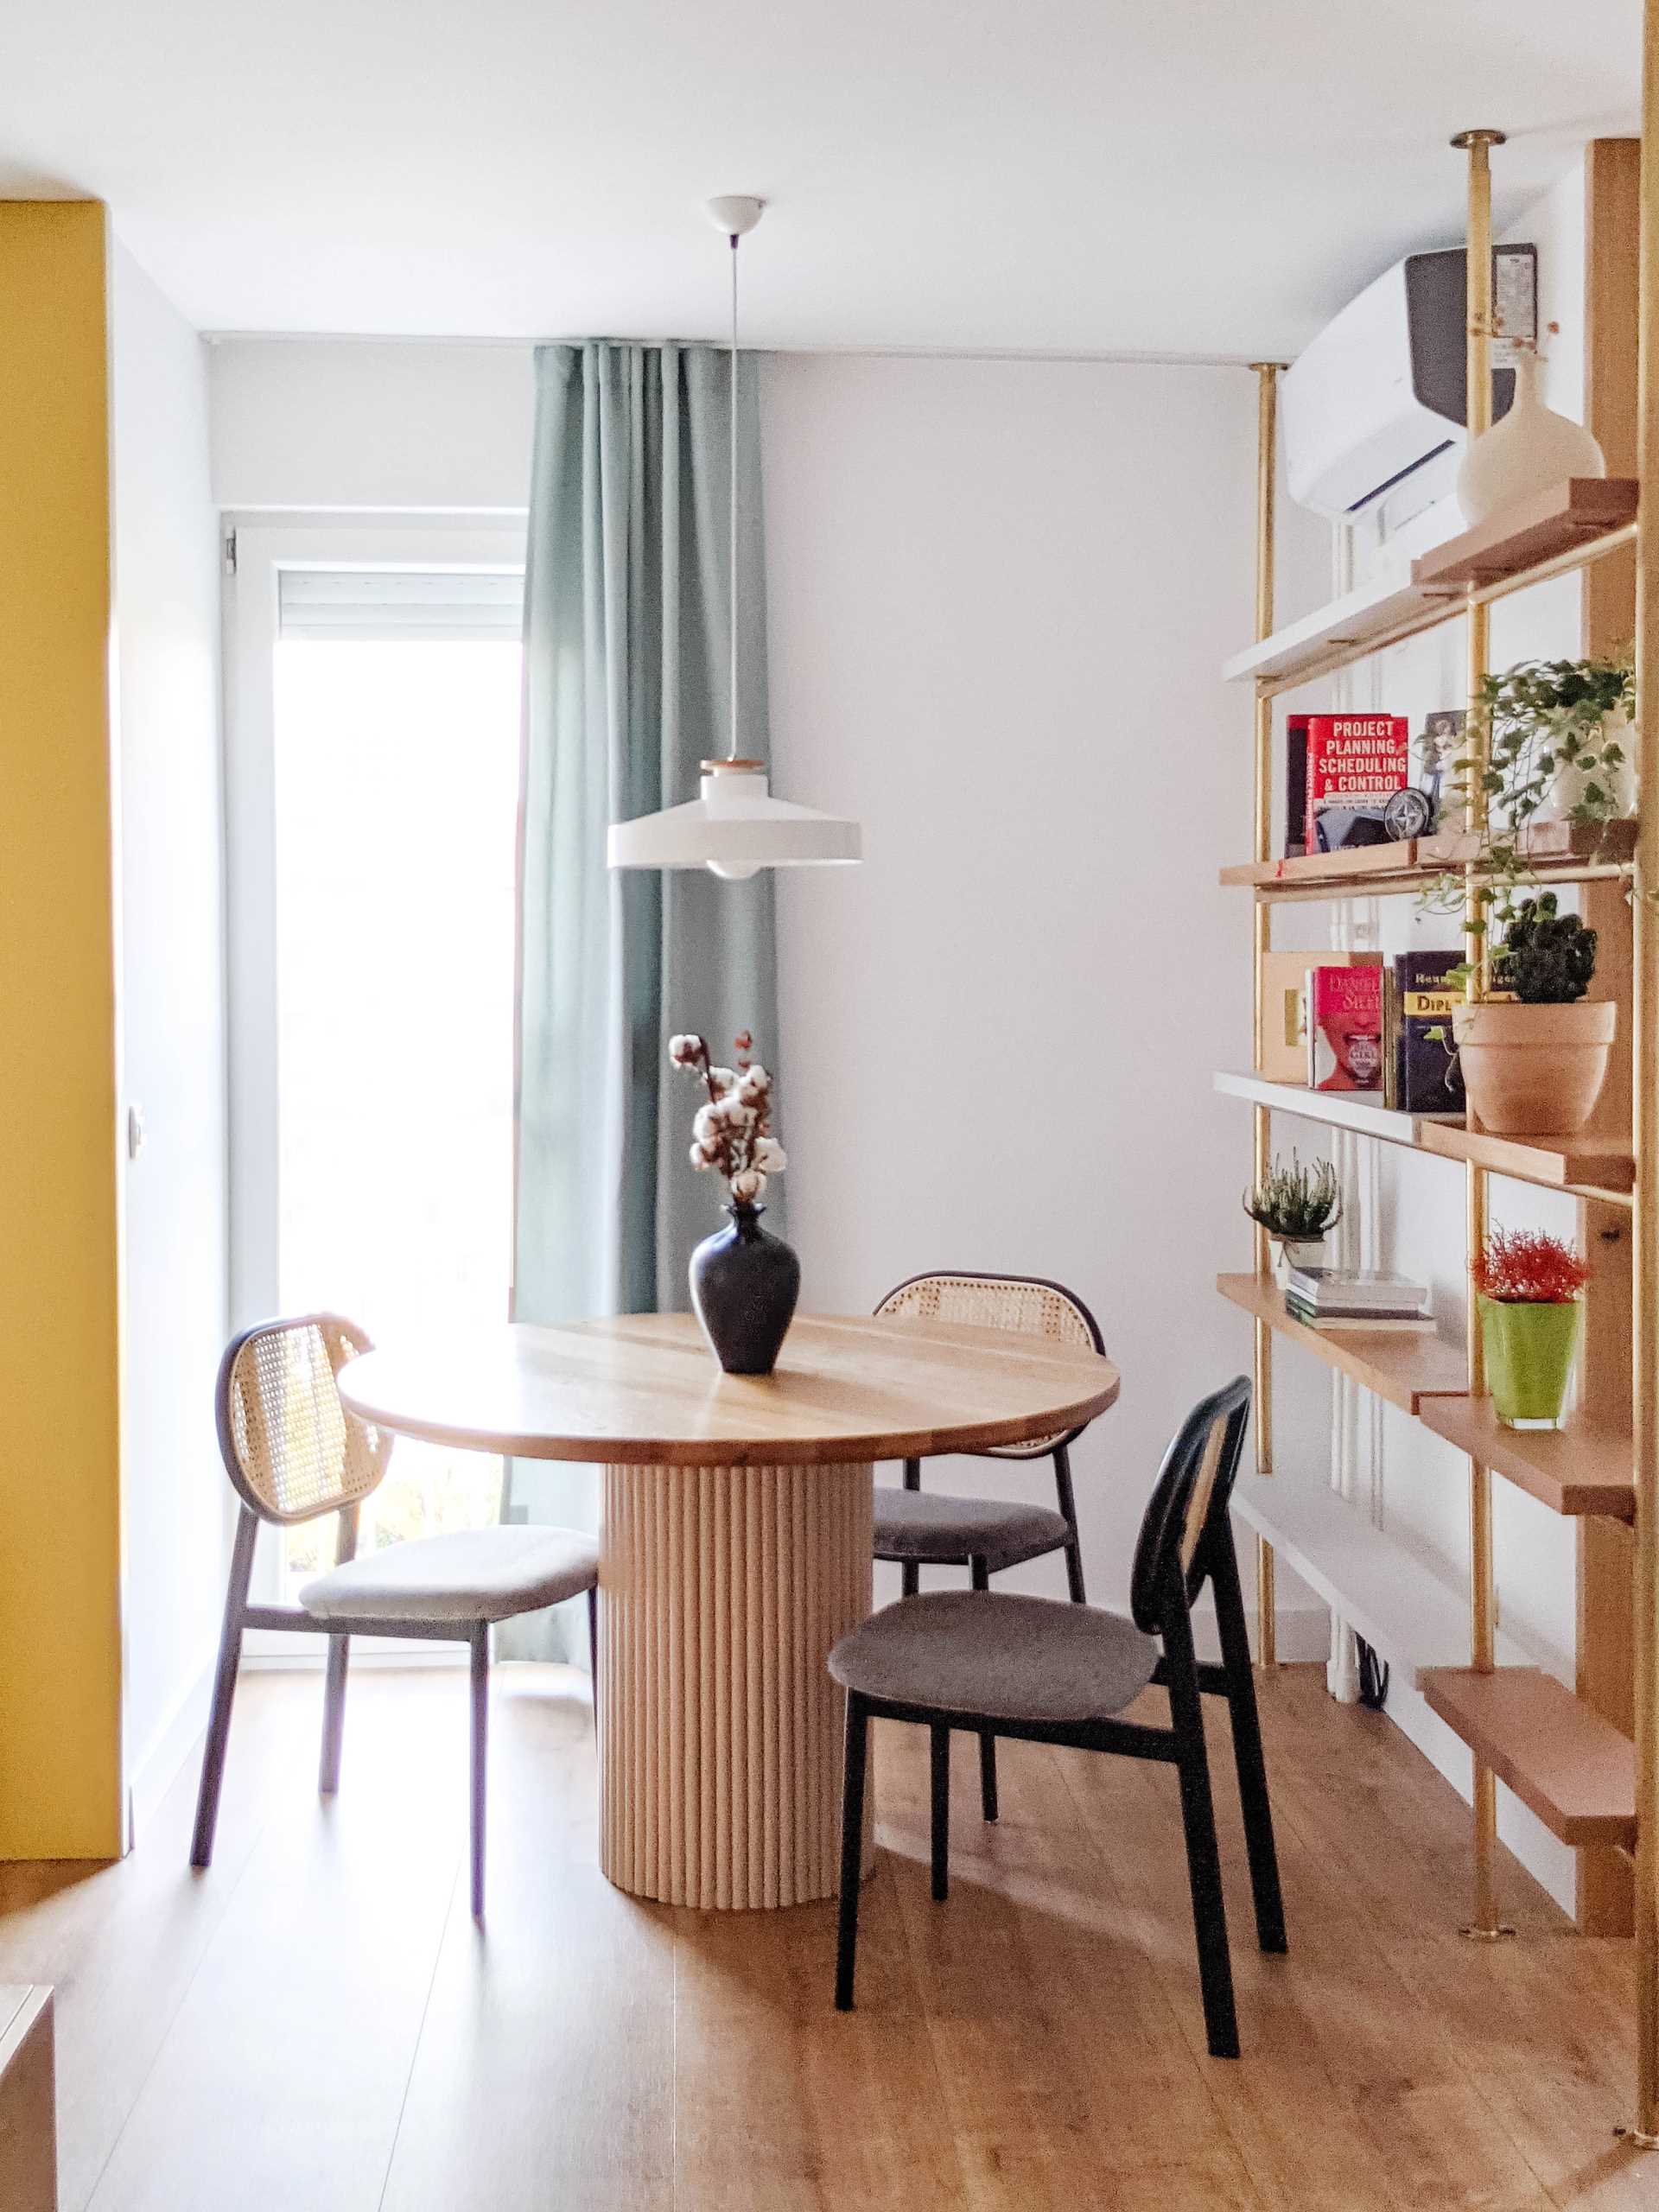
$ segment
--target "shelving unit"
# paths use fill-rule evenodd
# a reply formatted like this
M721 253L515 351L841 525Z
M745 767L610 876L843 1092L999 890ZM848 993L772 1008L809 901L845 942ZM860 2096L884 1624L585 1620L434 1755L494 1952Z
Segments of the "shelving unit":
M1374 1100L1314 1092L1249 1072L1217 1074L1217 1090L1249 1105L1257 1174L1270 1160L1272 1115L1288 1114L1463 1167L1466 1249L1484 1242L1493 1174L1561 1192L1579 1200L1580 1243L1594 1255L1579 1411L1561 1433L1508 1431L1495 1421L1472 1300L1461 1345L1436 1334L1309 1327L1291 1319L1272 1276L1268 1239L1256 1233L1255 1271L1219 1276L1218 1293L1252 1319L1256 1412L1255 1471L1238 1480L1236 1512L1256 1534L1259 1651L1273 1665L1274 1561L1282 1555L1356 1631L1420 1685L1429 1706L1472 1752L1472 1936L1499 1937L1496 1785L1504 1784L1579 1855L1579 1925L1598 1935L1634 1931L1637 1949L1636 2144L1659 2149L1659 1020L1633 1020L1659 1001L1659 803L1642 820L1598 833L1560 823L1536 827L1522 842L1529 872L1540 881L1573 884L1603 943L1596 988L1620 1005L1620 1045L1601 1108L1583 1135L1503 1139L1460 1120L1390 1113ZM1281 903L1413 895L1456 877L1466 915L1483 881L1480 801L1464 824L1427 837L1336 855L1274 857L1275 702L1287 692L1454 619L1464 624L1471 700L1488 672L1491 606L1548 578L1584 572L1583 652L1603 657L1637 635L1638 668L1659 669L1659 543L1644 539L1637 450L1659 455L1659 376L1638 379L1637 346L1659 359L1659 280L1638 294L1637 205L1649 238L1659 223L1659 0L1643 0L1646 69L1639 178L1630 144L1600 141L1586 156L1588 417L1615 474L1561 483L1438 545L1414 563L1280 629L1272 620L1277 371L1259 364L1256 642L1223 671L1253 687L1255 741L1253 853L1219 878L1250 893L1255 951L1255 1063L1263 1059L1263 976ZM1468 1588L1458 1594L1402 1541L1327 1487L1274 1471L1273 1389L1276 1345L1317 1358L1414 1419L1466 1458L1470 1520ZM1579 1549L1580 1628L1575 1688L1540 1669L1497 1625L1493 1479L1515 1485L1572 1526ZM1490 426L1491 308L1491 155L1502 134L1475 130L1457 139L1469 162L1467 378L1471 435ZM1643 794L1659 794L1659 684L1641 683L1634 746ZM1465 957L1484 960L1484 939L1465 929Z

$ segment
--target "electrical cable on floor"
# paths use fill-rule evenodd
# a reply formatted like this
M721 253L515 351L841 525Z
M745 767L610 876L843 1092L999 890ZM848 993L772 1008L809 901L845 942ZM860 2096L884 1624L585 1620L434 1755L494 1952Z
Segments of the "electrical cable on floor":
M1366 1710L1379 1711L1385 1709L1389 1683L1390 1670L1389 1665L1363 1638L1357 1636L1355 1639L1357 1653L1359 1677L1359 1702Z

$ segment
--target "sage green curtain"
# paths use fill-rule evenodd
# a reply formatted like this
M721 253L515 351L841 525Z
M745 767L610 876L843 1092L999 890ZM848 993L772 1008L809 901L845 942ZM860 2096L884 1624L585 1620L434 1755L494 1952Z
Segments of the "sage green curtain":
M668 1035L696 1029L722 1052L745 1026L773 1066L777 1036L772 879L766 870L745 883L721 882L705 871L607 871L607 824L696 797L701 760L728 749L730 360L715 347L592 341L540 347L525 591L525 690L520 872L515 1317L528 1322L685 1308L690 1252L719 1222L719 1186L690 1167L690 1086L666 1064ZM739 357L739 690L742 751L766 757L766 625L756 362ZM597 1469L518 1459L509 1465L503 1518L594 1529L600 1507ZM503 1654L587 1659L582 1610L569 1605L504 1629Z

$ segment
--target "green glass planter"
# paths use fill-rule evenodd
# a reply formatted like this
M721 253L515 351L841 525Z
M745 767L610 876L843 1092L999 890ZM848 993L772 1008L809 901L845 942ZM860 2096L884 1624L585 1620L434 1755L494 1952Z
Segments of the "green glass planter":
M1582 1300L1546 1304L1503 1301L1481 1295L1479 1301L1487 1382L1497 1418L1502 1425L1522 1430L1559 1429L1563 1426L1563 1410L1581 1327Z

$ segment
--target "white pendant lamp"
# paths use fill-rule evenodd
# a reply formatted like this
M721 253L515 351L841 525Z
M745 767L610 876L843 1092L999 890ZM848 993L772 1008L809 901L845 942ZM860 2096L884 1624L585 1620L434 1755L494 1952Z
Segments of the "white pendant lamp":
M707 202L709 217L730 240L732 279L730 406L730 751L726 759L702 761L699 798L693 801L609 828L607 861L611 868L706 868L729 881L751 878L760 868L852 864L862 858L859 823L772 798L765 763L739 754L737 549L738 481L737 363L738 315L737 251L740 238L759 223L763 202L749 196L724 196Z

